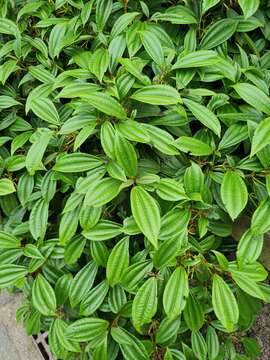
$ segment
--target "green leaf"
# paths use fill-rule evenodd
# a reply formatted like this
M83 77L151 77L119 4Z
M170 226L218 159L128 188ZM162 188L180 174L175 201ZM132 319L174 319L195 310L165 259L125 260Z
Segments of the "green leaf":
M134 19L140 13L136 12L129 12L125 14L122 14L114 23L111 32L111 36L114 37L115 37L123 32L127 27Z
M98 268L94 261L91 261L81 269L76 275L72 281L69 290L69 297L72 308L79 304L84 297L89 291L92 287L94 283Z
M102 165L104 163L97 157L89 154L83 153L81 153L77 152L79 153L67 154L63 155L57 158L56 163L53 168L53 170L62 172L67 173L79 172L88 171L92 169L94 169Z
M210 155L213 151L213 149L207 144L193 137L182 136L180 137L174 141L173 145L179 149L184 152L189 152L193 155L198 156L203 156Z
M104 241L115 237L121 234L122 230L121 226L117 223L107 220L101 220L101 221L97 223L97 225L89 230L85 231L82 232L82 235L88 239L94 241Z
M49 283L45 278L43 275L39 274L36 278L33 284L32 291L32 303L35 308L42 314L48 316L54 316L56 311L56 299L55 294L53 289Z
M102 31L111 13L113 5L113 1L111 0L98 0L96 3L96 22L98 29L98 30Z
M251 227L252 233L256 235L263 234L269 231L270 229L270 219L268 215L270 210L270 199L268 198L261 202L253 214L251 223Z
M195 15L189 8L181 5L176 5L178 6L173 6L169 8L163 13L158 12L153 15L151 19L153 20L162 21L167 21L172 23L173 24L196 24L197 22Z
M17 238L11 234L8 233L4 231L0 231L0 249L13 249L20 248L21 244L21 241Z
M87 192L85 197L84 204L87 205L95 207L99 207L109 202L116 197L119 193L121 189L121 186L122 182L118 180L110 178L105 178L101 180L97 180L90 185Z
M32 235L34 239L39 240L37 239L43 240L45 236L47 228L48 216L49 207L47 202L42 199L40 199L40 200L36 202L31 211L29 219L29 227L31 234Z
M76 342L84 342L93 341L99 338L103 338L107 331L109 323L105 320L97 318L92 317L90 318L85 318L77 320L72 323L66 328L65 335L67 339Z
M202 3L202 13L204 13L208 11L208 10L216 5L221 1L219 0L203 0Z
M173 179L166 179L166 178L160 180L156 188L157 195L161 198L168 201L178 201L182 200L187 199L187 197L184 190L183 184Z
M270 144L270 116L259 123L254 133L252 140L252 145L251 150L250 157L252 157L262 149L266 146Z
M33 140L30 148L27 153L25 163L27 170L28 171L30 175L34 175L37 170L45 169L42 163L42 159L49 143L53 135L53 132L48 129L43 128L39 128L31 137L30 140Z
M209 360L213 360L216 359L219 353L220 348L219 341L217 334L215 330L212 326L208 326L206 336L207 349L208 353Z
M16 191L15 187L13 183L10 179L4 178L5 179L0 179L0 196L3 196L16 192Z
M142 325L150 323L157 310L157 279L153 277L147 280L140 288L137 293L133 301L132 308L132 318L133 324L136 330L140 333L142 333L142 328L141 330Z
M115 117L123 120L127 118L127 115L124 109L117 100L110 96L105 93L93 92L86 97L86 101L91 105L101 112L113 117Z
M188 99L183 99L184 103L188 108L194 116L197 119L205 126L212 130L217 136L220 136L221 128L220 123L217 117L214 113L204 106L198 103Z
M59 115L55 106L51 100L47 98L45 98L40 97L32 100L31 101L31 109L34 113L37 116L43 120L49 123L49 124L58 125L60 124L60 120Z
M129 237L125 237L114 246L109 256L106 268L106 277L110 286L114 286L118 283L120 282L124 272L128 266L129 264Z
M233 85L233 87L239 96L249 104L254 107L254 108L267 114L270 115L270 99L262 90L255 86L248 83L238 83L235 85Z
M154 105L170 105L180 103L182 102L181 98L177 90L170 86L166 85L150 85L142 88L136 91L131 97L131 99L145 103L151 104Z
M189 293L188 278L186 271L183 267L177 267L174 271L170 277L165 287L163 295L163 306L166 314L169 319L173 319L179 316L183 310L186 304L186 299Z
M192 349L196 357L201 360L205 360L207 357L207 346L205 341L201 333L199 332L192 332L191 337L191 339Z
M123 137L117 132L116 134L114 146L114 152L116 159L116 160L123 169L126 175L132 177L136 176L137 172L137 155L133 145L127 140Z
M176 62L173 66L172 69L193 68L203 67L207 67L215 64L219 62L221 60L220 59L217 52L209 50L200 50L182 55L181 53Z
M244 14L245 18L246 19L252 16L257 10L260 4L260 1L258 0L239 0L239 4Z
M203 310L200 303L195 296L191 293L190 293L187 299L186 305L184 309L183 314L185 322L190 330L194 331L198 331L203 326L204 322L204 315Z
M225 172L222 183L221 188L221 197L224 204L232 220L235 220L241 212L245 207L247 203L248 199L248 193L245 182L239 174L233 171Z
M3 288L10 286L17 281L22 279L27 275L28 271L26 267L25 266L10 264L1 264L0 267L0 289Z
M247 263L251 263L257 260L259 257L262 251L263 247L264 239L262 234L254 234L249 229L242 235L237 248L237 257L238 261L240 264Z
M237 29L238 23L235 19L231 19L227 18L228 19L223 19L216 22L207 30L202 39L200 44L200 48L203 49L208 50L218 46L219 45L223 43L227 40L230 39Z
M158 245L158 237L160 229L160 213L159 208L156 202L151 195L146 192L142 187L136 186L131 191L131 207L133 216L137 224L141 231L147 238L156 249Z
M155 33L150 30L146 30L141 33L141 37L143 45L146 51L153 61L160 66L162 66L163 65L165 60L162 45L159 40L155 34Z
M213 278L212 299L213 308L215 313L217 317L225 328L226 328L228 332L233 332L234 328L238 321L239 315L239 311L237 303L233 293L227 283L219 276L215 274Z

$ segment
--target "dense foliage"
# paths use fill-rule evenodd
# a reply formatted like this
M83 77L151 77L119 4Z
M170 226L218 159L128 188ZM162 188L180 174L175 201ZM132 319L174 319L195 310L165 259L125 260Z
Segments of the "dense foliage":
M1 176L0 183L1 226L0 239L0 287L23 291L26 301L17 313L18 320L23 322L29 335L48 330L50 348L57 359L130 360L164 359L191 360L255 359L259 352L257 343L245 335L264 302L270 302L270 287L265 282L268 273L260 262L265 233L270 230L270 50L270 2L257 0L185 0L181 1L93 0L1 0L0 5L0 145ZM234 238L234 226L245 215L249 223L238 244Z

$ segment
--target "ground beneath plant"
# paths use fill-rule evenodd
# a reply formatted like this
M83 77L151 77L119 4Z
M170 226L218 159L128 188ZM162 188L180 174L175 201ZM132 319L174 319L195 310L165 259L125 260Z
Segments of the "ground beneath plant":
M264 308L262 313L258 316L255 324L252 329L250 333L251 337L255 338L259 342L261 350L261 354L258 358L258 360L269 360L270 358L270 305L266 305Z

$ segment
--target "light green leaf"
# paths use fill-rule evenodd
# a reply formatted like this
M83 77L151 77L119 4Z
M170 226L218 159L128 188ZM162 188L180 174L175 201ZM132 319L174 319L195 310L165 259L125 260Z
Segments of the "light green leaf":
M239 0L239 4L244 14L245 18L246 19L252 16L257 10L260 4L260 0Z
M252 140L252 145L251 150L250 157L253 157L255 154L266 146L270 144L270 117L268 117L260 122L256 128Z
M22 279L27 275L28 271L26 267L24 266L12 264L7 264L3 263L5 264L0 265L0 289L3 288L7 287L11 285L17 281Z
M116 134L114 146L114 152L116 159L118 163L123 169L126 175L132 177L136 176L137 172L137 155L133 145L127 140L123 137L117 132Z
M97 157L89 154L83 153L78 153L69 154L61 155L61 156L57 158L56 163L53 168L53 170L62 172L67 173L79 172L88 171L92 169L96 168L102 165L104 163Z
M122 276L126 268L128 267L129 263L129 237L125 237L114 246L109 256L106 268L106 275L109 285L113 287L114 286L121 281Z
M105 93L93 92L86 97L87 102L98 110L110 116L115 117L119 119L126 119L127 115L124 109L117 100L110 96Z
M181 54L178 58L176 62L173 66L172 69L193 68L204 67L213 65L219 62L220 61L220 57L219 57L217 52L209 50L199 50L183 55Z
M145 191L142 187L136 186L131 191L131 207L133 216L138 226L142 232L156 249L158 245L158 238L160 227L160 213L159 208L156 201L152 197L152 196Z
M177 90L174 88L170 86L166 85L150 85L142 88L136 91L131 97L131 99L150 104L155 105L170 105L180 103L182 102L181 98Z
M97 340L98 338L102 338L106 335L109 324L107 321L102 319L92 317L90 318L85 318L72 322L66 329L65 335L67 339L76 342L85 342Z
M206 107L198 103L188 99L183 99L184 103L188 108L194 116L197 119L204 125L210 129L218 136L220 136L221 128L220 123L216 115Z
M235 85L233 85L233 87L239 96L249 104L254 107L254 108L267 114L270 115L270 99L262 90L255 86L248 83L238 83Z
M232 220L235 220L241 212L245 207L247 203L248 199L248 193L246 185L244 181L241 176L237 172L229 171L224 175L221 187L221 197L224 204Z
M3 196L16 192L15 186L11 180L7 178L2 178L4 179L0 179L0 196Z
M203 156L210 155L213 151L213 150L208 144L201 141L195 138L186 136L181 136L173 142L173 145L179 149L184 152L189 152L193 155L198 156Z
M180 315L186 304L186 299L189 293L188 278L186 271L183 267L177 267L174 271L170 277L165 287L163 295L163 306L166 314L169 319L173 319L178 317Z
M34 113L37 116L43 120L49 123L49 124L58 125L60 124L60 120L59 115L55 106L51 100L47 98L43 97L37 97L32 100L31 101L31 109Z
M216 47L232 37L236 30L238 25L238 21L234 19L231 19L227 18L218 21L213 24L206 32L203 37L200 44L200 48L203 49L208 50L213 48Z
M33 284L32 291L32 303L35 308L42 314L48 316L54 316L56 311L56 299L55 294L53 289L49 283L45 278L43 275L39 274L36 278Z
M213 306L215 314L222 324L229 332L233 332L234 328L238 321L239 315L239 311L237 303L234 295L227 283L219 276L215 274L213 278L212 299Z
M142 333L142 328L141 330L142 325L150 323L157 310L157 278L153 277L147 280L140 288L137 293L133 301L132 308L132 319L135 329L140 333Z
M95 207L99 207L107 203L116 197L119 193L121 189L121 186L122 182L116 179L110 178L103 178L105 179L94 181L89 187L85 197L84 204L87 205Z

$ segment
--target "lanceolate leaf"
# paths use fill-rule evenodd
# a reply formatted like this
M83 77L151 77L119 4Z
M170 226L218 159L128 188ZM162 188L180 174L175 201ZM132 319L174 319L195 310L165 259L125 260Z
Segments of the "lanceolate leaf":
M247 203L248 199L248 194L246 186L244 181L238 173L230 171L224 175L221 187L221 196L227 210L232 219L236 219L241 212L245 207Z
M225 328L226 328L228 332L233 332L234 328L238 321L239 315L239 311L237 303L233 293L231 289L221 277L217 275L214 275L213 282L212 296L212 300L214 311L217 317Z
M158 238L160 227L160 212L157 204L150 194L149 194L141 187L137 186L132 189L131 194L131 203L132 213L136 222L138 226L142 232L153 245L154 247L158 247Z
M134 326L139 333L142 333L142 325L150 323L157 310L157 279L153 277L148 279L140 288L137 293L133 301L132 310L132 319Z

